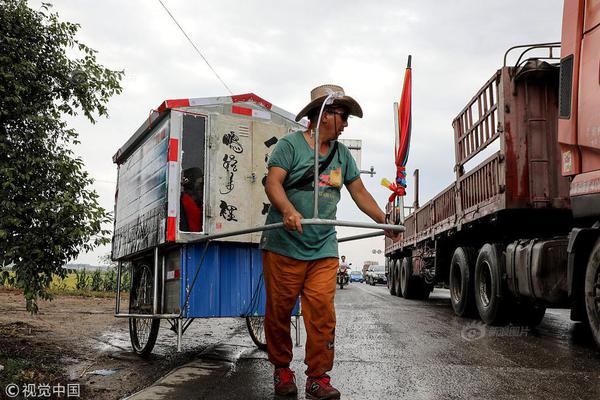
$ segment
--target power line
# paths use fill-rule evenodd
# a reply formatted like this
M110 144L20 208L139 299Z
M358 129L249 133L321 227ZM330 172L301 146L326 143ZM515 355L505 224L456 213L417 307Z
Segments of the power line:
M219 75L216 71L211 65L206 58L197 47L184 30L162 1L163 0L158 0L159 2L175 23L196 51L202 58L215 75L223 85L227 89L230 94L233 94L232 90L228 86Z

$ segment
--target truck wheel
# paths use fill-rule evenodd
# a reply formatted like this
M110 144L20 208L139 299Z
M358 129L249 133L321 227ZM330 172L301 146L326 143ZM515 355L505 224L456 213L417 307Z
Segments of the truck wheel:
M477 259L475 269L475 298L478 311L481 318L487 325L500 325L506 323L506 310L509 305L506 297L507 293L502 282L502 272L501 267L504 263L504 259L501 248L497 245L489 244L485 244L480 250Z
M395 260L389 260L388 265L388 275L387 284L389 291L391 295L395 296L397 295L396 288L394 284L395 276L396 270L395 272L395 267L396 263Z
M399 259L395 260L393 265L394 271L394 279L393 284L395 287L396 295L399 297L403 297L402 288L401 289L400 278L400 271L402 264L402 259Z
M585 281L585 300L587 316L592 334L597 346L600 347L600 238L596 242L590 255L586 270Z
M451 304L456 315L461 317L476 316L476 309L474 291L474 283L476 253L472 248L462 247L458 247L454 252L451 262L449 282L451 298Z
M418 284L412 275L412 261L411 257L403 257L400 270L400 281L401 291L404 298L409 299L415 299L419 297L419 289Z

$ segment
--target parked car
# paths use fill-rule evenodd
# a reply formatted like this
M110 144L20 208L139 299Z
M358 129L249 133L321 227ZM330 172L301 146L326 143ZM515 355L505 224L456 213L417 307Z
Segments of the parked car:
M364 282L364 279L361 271L350 271L350 282Z
M367 272L366 282L371 285L374 285L378 283L387 284L387 278L385 274L385 267L382 265L371 265Z

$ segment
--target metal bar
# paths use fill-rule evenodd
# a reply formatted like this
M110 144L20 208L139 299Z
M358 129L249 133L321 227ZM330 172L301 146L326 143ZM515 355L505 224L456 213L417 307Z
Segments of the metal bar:
M164 310L165 298L165 286L166 286L165 282L166 258L166 254L161 257L162 263L161 262L162 265L160 273L161 277L161 299L160 303L163 307Z
M257 232L281 228L284 228L283 223L276 223L272 224L266 225L256 227L209 235L187 234L181 235L182 243L199 243L211 240L222 238ZM303 219L300 221L302 225L319 225L342 226L362 228L373 229L378 229L398 231L404 231L404 226L400 225L369 223L335 220L331 220L315 218Z
M154 256L154 269L153 292L153 314L158 314L158 280L159 260L159 256L158 247L155 247Z
M125 318L156 319L154 318L159 319L179 318L179 314L132 314L127 313L123 314L115 314L114 317L119 318Z
M120 294L121 288L121 273L122 261L119 261L117 265L117 286L116 291L117 289L116 297L115 314L119 314L120 310L120 302L121 298Z
M483 114L480 120L476 121L475 125L470 128L459 137L459 140L461 140L468 137L471 133L479 127L479 125L483 123L490 115L494 111L497 109L497 104L494 104L488 111Z
M295 317L296 319L296 347L299 347L300 345L300 333L299 316L296 315Z
M350 241L363 239L367 238L380 236L384 235L384 232L380 231L381 232L375 232L364 234L351 236L342 238L337 240L338 244L339 243Z
M182 328L182 320L183 320L180 316L178 319L177 339L177 352L181 352L182 338L182 333L183 335Z

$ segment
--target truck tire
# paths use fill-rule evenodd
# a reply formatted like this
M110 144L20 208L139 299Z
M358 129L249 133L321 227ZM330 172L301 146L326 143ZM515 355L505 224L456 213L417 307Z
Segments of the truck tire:
M451 304L456 315L462 317L471 317L477 315L477 310L475 302L474 287L475 263L477 254L474 249L466 247L458 247L454 252L451 262L450 270L449 283L451 298Z
M394 279L393 284L395 287L396 295L399 297L403 297L402 288L401 289L400 278L400 271L402 264L402 259L396 259L393 264L394 272Z
M600 237L595 244L590 255L586 269L585 280L585 301L587 317L591 333L597 346L600 347Z
M502 280L502 265L504 265L504 256L500 246L493 244L485 244L480 250L476 261L474 282L475 288L474 294L478 311L482 321L489 325L501 325L506 323L507 310L509 306L508 302L507 293Z
M395 260L389 260L388 265L388 275L387 284L389 291L392 296L396 296L397 295L396 288L394 284L395 276L395 267L396 263Z
M404 298L409 299L416 299L420 297L420 287L419 283L412 274L412 261L411 257L404 257L401 264L400 271L400 281L401 291Z

